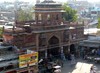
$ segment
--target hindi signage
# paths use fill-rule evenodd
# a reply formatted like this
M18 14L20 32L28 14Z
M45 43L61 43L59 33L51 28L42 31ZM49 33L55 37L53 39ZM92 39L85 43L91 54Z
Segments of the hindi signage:
M19 67L21 68L34 65L38 62L38 52L35 52L33 53L21 55L19 57Z

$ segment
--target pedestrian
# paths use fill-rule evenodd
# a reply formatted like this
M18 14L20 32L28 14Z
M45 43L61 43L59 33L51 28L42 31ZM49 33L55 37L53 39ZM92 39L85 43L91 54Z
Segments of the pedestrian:
M90 71L90 73L96 73L93 67L94 66L91 66Z
M74 54L71 54L71 64L75 64L75 58Z
M56 64L61 66L62 68L63 66L63 61L62 60L58 60L57 58L56 63Z
M71 60L71 55L72 54L68 53L68 60Z
M53 55L51 54L50 53L49 58L50 62L54 61L53 60Z

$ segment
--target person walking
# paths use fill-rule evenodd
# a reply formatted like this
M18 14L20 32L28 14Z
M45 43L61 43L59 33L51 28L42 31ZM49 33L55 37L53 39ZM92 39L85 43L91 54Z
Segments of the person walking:
M61 66L62 68L63 66L63 61L62 60L58 60L57 58L56 63L56 64Z
M96 72L93 67L94 66L91 66L90 71L90 73L96 73Z
M75 64L75 58L74 54L71 54L71 64Z

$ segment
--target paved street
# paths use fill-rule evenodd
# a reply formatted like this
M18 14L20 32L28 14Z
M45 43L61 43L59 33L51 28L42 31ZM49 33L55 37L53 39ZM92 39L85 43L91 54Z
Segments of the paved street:
M94 65L96 72L96 73L100 73L100 64L96 64L93 62L89 62L79 59L78 59L75 65L71 65L70 61L68 61L64 62L64 67L62 69L62 73L89 73L90 69L91 66Z

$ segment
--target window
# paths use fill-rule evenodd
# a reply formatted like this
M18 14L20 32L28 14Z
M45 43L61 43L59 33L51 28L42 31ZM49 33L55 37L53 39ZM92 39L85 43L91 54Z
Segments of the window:
M38 20L42 20L41 14L40 13L38 18L40 19Z
M47 15L47 20L50 20L50 14Z

